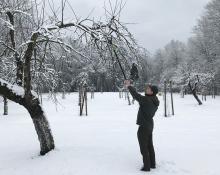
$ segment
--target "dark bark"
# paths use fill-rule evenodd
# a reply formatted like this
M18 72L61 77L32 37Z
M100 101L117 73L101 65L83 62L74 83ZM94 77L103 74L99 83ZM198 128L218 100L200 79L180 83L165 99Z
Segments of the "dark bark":
M167 93L167 84L165 80L164 83L164 114L166 118L167 116L167 95L166 97Z
M40 146L41 150L39 154L44 155L55 148L54 142L51 130L47 119L42 109L38 100L31 100L26 109L28 110L30 114L35 127L36 133L37 131L38 138L40 142Z
M86 117L88 114L88 109L87 96L87 89L85 89L85 103L86 113Z
M23 64L20 56L17 52L16 50L15 52L14 56L15 58L17 67L16 65L16 67L17 71L16 69L16 84L20 86L22 86L23 74ZM15 31L11 29L10 28L9 35L10 33L10 38L12 46L12 47L15 51L16 49L15 35ZM9 19L11 25L14 26L14 15L10 12L9 11L6 13Z
M36 41L39 35L39 34L40 33L36 32L32 34L31 38L31 42L28 44L27 49L26 51L23 59L25 60L24 67L24 83L25 95L30 95L31 91L31 60L34 50L34 49L36 45Z
M21 60L20 56L16 51L15 56L15 58L17 67L16 76L16 84L20 86L22 86L23 74L23 62Z
M172 114L173 116L174 114L174 110L173 97L173 92L172 85L172 81L170 81L170 90L171 100Z
M8 115L8 101L6 97L5 96L3 97L4 101L4 111L3 115Z
M85 104L86 117L88 115L88 111L87 106L88 108L87 103L87 87L83 86L85 87L81 88L81 92L80 99L81 103L80 101L80 116L84 115L83 114L83 112L84 104Z
M40 105L38 98L34 96L31 94L27 96L26 94L24 97L16 94L8 87L11 85L3 84L0 81L0 95L4 95L7 99L9 99L14 102L18 103L23 106L27 109L31 117L35 127L35 129L37 133L40 144L40 154L43 155L44 155L55 148L53 137L51 132L47 118L46 118L41 106Z
M12 46L14 50L15 48L15 34L13 29L10 29L9 33L10 35ZM10 12L9 11L6 13L9 19L11 25L14 26L14 15Z
M191 92L194 97L197 101L199 105L202 105L202 103L198 96L196 92L196 82L193 89L193 87L192 86L190 81L188 84L188 85Z
M128 101L128 105L131 105L130 96L129 95L129 91L127 89L126 93Z

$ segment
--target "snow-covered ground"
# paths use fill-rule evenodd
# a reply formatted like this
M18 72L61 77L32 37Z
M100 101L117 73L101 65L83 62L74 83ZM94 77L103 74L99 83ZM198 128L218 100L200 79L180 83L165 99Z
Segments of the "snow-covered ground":
M17 104L9 102L9 116L3 116L3 104L0 103L0 175L139 175L143 174L162 175L220 175L219 159L220 155L220 96L214 100L209 97L207 101L201 106L197 105L196 101L191 96L187 96L183 99L176 95L174 96L175 104L175 116L167 118L163 117L163 100L160 96L161 105L155 117L154 141L157 161L157 169L153 170L149 173L139 171L142 165L141 157L136 136L137 127L135 123L138 104L128 106L126 100L118 98L118 93L96 93L94 100L89 99L88 110L89 116L79 117L79 110L77 104L78 95L75 93L66 96L65 101L59 97L59 105L56 107L52 102L47 99L47 95L44 96L43 106L45 110L51 126L55 141L56 149L45 156L39 156L39 143L31 120L26 110Z

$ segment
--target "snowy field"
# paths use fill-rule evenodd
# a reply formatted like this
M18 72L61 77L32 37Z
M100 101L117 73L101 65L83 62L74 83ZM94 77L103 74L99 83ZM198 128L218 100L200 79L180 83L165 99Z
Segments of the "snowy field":
M191 96L187 96L183 99L176 95L174 96L175 104L175 116L167 118L163 117L163 102L162 97L159 97L161 102L159 109L155 117L154 141L157 161L157 169L153 170L149 173L139 171L142 165L136 133L137 129L136 120L136 115L138 107L137 103L128 107L126 100L118 98L118 93L96 93L94 100L89 99L88 110L89 116L79 117L79 110L77 104L78 94L67 95L64 101L59 96L59 103L57 107L45 95L43 105L50 123L56 144L56 149L45 156L38 156L40 149L36 134L31 120L28 114L24 108L14 103L9 102L9 116L3 116L3 104L0 103L0 175L139 175L143 174L162 175L220 175L219 159L220 155L220 97L214 100L209 97L207 101L201 106L197 105L195 99Z

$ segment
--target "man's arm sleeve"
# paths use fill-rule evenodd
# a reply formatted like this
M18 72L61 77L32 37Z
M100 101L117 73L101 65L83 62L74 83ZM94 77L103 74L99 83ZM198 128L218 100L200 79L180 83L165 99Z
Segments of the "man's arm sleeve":
M128 89L134 99L138 101L140 104L141 100L142 102L143 96L138 93L137 92L135 88L131 86L128 86Z

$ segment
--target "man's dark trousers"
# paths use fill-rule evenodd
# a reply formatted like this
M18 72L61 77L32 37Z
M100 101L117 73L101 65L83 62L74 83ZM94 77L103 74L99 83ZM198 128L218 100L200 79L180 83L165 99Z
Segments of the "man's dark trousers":
M150 168L155 168L155 153L153 144L152 135L152 131L148 131L150 130L148 128L143 126L139 126L138 133L137 133L140 149L141 153L143 157L144 168L147 170L150 170Z

